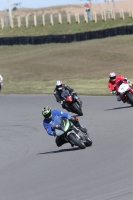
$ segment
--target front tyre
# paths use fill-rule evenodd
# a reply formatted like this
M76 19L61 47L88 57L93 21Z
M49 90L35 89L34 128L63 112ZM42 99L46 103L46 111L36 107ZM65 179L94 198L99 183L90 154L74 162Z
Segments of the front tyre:
M126 96L129 101L132 106L133 104L133 94L131 92L127 92L126 95Z
M82 109L77 105L77 102L74 102L72 105L72 110L73 108L74 112L80 116L84 116L83 115Z
M82 149L85 149L86 147L84 143L77 138L76 138L74 134L70 133L72 134L68 134L70 135L68 136L70 140L74 142L74 144Z

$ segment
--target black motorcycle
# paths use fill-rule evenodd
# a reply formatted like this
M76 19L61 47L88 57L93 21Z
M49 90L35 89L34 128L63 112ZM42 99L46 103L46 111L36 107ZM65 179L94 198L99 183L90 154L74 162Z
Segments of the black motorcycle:
M61 95L61 96L65 102L66 105L67 103L67 107L70 109L66 109L71 112L79 115L80 116L84 115L83 114L81 106L82 106L81 101L80 103L79 99L76 94L73 94L71 95L68 90L65 90Z

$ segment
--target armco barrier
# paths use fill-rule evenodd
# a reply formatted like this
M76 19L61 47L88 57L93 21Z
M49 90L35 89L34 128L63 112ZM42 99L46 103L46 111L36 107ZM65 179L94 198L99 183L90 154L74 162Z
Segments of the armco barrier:
M129 26L126 26L111 28L103 30L91 31L79 33L73 34L54 35L42 36L29 36L11 37L1 37L0 40L0 45L29 45L27 44L34 45L44 44L53 43L67 43L81 41L89 40L94 39L99 39L108 37L112 37L120 35L126 35L133 34L133 25Z

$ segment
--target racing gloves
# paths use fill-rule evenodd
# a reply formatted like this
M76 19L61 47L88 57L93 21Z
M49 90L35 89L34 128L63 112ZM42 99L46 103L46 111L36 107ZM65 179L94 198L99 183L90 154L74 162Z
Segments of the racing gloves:
M111 91L111 94L116 94L116 91Z

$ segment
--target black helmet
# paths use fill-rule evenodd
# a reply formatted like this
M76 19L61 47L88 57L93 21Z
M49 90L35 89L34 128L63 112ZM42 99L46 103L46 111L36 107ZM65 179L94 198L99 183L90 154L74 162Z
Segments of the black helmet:
M52 114L51 109L47 106L45 107L44 107L42 111L42 115L47 119L48 119L52 118Z

